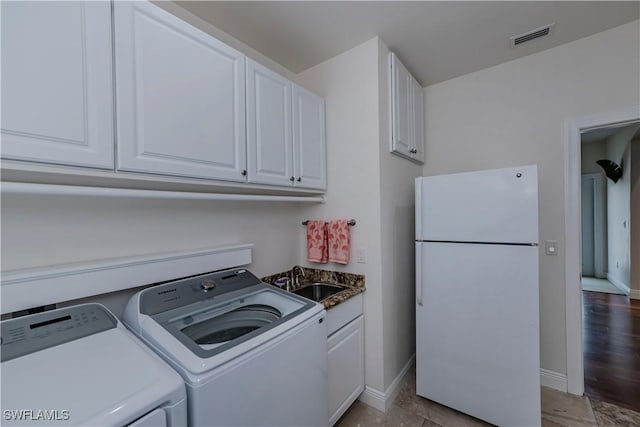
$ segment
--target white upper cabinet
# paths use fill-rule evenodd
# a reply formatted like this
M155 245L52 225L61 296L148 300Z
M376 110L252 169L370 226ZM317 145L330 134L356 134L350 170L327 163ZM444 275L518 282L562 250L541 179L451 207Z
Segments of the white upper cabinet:
M294 158L295 186L318 189L326 189L326 151L325 128L325 107L324 100L320 97L293 83L293 136Z
M326 157L324 100L250 59L245 55L150 2L142 1L8 1L1 4L1 107L2 159L22 161L6 163L16 170L25 169L26 162L106 169L118 174L122 172L165 176L156 181L172 181L172 177L197 178L213 184L217 181L245 182L290 188L326 189Z
M391 142L391 152L419 163L424 163L424 101L422 88L399 60L395 54L389 53L390 62L391 100L391 125L392 129Z
M417 162L424 163L425 158L424 153L424 124L425 118L424 95L423 89L415 79L413 81L413 112L414 122L413 120L414 137L412 146L413 150L411 158Z
M97 168L113 169L114 165L111 11L109 1L93 2L3 2L1 14L1 35L2 65L1 70L2 158Z
M167 12L148 2L114 2L115 59L117 112L118 170L236 181L246 181L245 98L245 56L241 53Z
M291 186L293 181L293 162L291 93L292 83L287 79L252 60L247 57L247 159L248 181L254 183Z
M410 157L411 153L412 133L412 122L413 118L412 109L412 93L413 91L411 75L393 53L391 53L391 97L392 119L392 149L395 153Z
M250 59L247 59L247 147L248 181L254 183L278 185L314 189L326 189L326 152L324 99L293 83L289 80Z

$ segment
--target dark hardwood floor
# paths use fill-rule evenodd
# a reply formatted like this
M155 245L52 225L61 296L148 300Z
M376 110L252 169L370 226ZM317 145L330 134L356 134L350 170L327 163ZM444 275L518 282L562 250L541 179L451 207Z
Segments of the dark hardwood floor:
M631 300L628 296L586 291L583 291L583 327L585 390L587 396L602 401L611 403L640 412L640 300Z

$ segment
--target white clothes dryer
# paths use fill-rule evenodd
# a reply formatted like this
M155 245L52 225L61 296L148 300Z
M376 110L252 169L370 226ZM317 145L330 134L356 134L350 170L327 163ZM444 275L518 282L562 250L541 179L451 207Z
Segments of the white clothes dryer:
M126 329L109 310L99 304L84 304L6 320L1 323L2 426L27 426L32 425L89 426L176 427L186 425L186 395L183 381L176 373Z
M186 384L188 400L188 422L191 426L327 426L329 422L327 390L327 344L326 313L322 305L266 284L245 269L234 269L184 279L148 288L135 295L128 303L124 317L124 323L179 372Z

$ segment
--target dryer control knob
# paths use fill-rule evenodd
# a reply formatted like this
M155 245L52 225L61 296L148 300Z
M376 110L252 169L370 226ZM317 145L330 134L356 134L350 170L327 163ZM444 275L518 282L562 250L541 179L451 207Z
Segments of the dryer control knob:
M206 280L201 281L201 288L206 291L209 291L215 288L217 286L216 285L214 281L209 279L204 279Z

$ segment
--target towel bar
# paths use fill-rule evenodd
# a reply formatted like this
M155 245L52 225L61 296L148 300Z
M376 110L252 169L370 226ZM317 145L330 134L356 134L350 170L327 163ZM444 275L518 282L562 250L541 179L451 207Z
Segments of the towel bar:
M350 226L355 226L356 224L356 223L355 219L351 219L346 223ZM302 222L302 225L306 226L309 222L309 220L306 220ZM328 222L325 222L325 224L328 224Z

